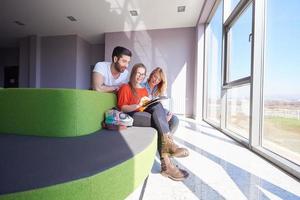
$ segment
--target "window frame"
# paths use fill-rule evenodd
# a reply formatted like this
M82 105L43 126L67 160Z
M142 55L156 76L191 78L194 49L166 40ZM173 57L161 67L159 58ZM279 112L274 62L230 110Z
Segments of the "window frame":
M300 166L291 161L284 157L279 155L272 151L262 146L263 123L264 111L264 93L263 89L264 79L264 70L265 62L264 58L265 54L265 50L266 26L266 0L262 1L252 1L254 2L253 6L254 10L253 25L254 30L253 33L253 50L252 56L253 66L257 67L251 69L252 84L251 95L251 111L250 136L251 138L250 143L250 147L253 151L257 153L284 170L288 173L295 177L300 178Z
M266 16L266 0L259 1L251 0L241 0L233 10L224 23L224 5L225 1L217 0L214 5L214 7L209 16L207 22L210 22L220 2L223 2L222 9L223 14L222 25L222 44L221 85L221 124L219 125L213 123L206 118L206 109L203 109L203 120L215 128L254 152L260 155L293 176L300 178L300 166L277 154L263 147L262 146L262 135L264 111L263 96L264 69L265 43L266 34L265 30L266 22L265 24ZM227 51L226 34L230 28L247 7L252 2L252 26L251 63L250 76L244 77L230 82L226 81L227 76L226 55ZM249 141L225 129L226 117L226 106L227 90L237 87L241 87L250 83L250 104L249 117L250 115L249 124ZM209 23L205 23L205 36L204 41L205 45L204 60L204 74L203 72L204 83L203 108L207 106L207 84L208 80L207 71L207 54L206 28Z
M221 127L222 121L221 123L222 118L221 116L220 124L218 124L211 120L209 120L207 114L208 104L208 64L207 60L208 56L208 51L206 51L208 43L207 41L208 39L207 32L207 28L209 25L219 6L221 6L222 8L222 21L223 23L223 6L224 0L216 0L210 13L208 17L207 22L205 25L205 29L204 44L204 70L204 76L203 78L204 82L204 86L203 105L203 115L202 117L204 121L205 121L216 128L217 128ZM221 77L222 75L223 62L224 52L224 44L223 40L224 36L223 37L224 31L222 27L222 35L221 54L222 58L221 59ZM222 88L220 88L221 96L221 102L222 100ZM221 82L222 84L222 79L220 76ZM222 102L221 104L221 110L222 108ZM221 112L222 114L222 109Z
M252 0L241 0L233 10L226 20L223 24L223 28L224 32L223 36L224 48L224 56L222 70L222 101L221 110L222 108L221 121L222 121L221 126L222 131L235 140L239 142L248 147L250 147L251 131L251 108L252 102L251 98L252 82L251 73L253 64L252 60L253 52L253 19L254 5ZM228 35L231 28L238 20L252 2L252 34L251 43L250 75L242 78L231 81L229 81L229 60L228 58L230 54L229 49L229 39ZM249 99L250 103L249 116L249 124L248 139L245 138L231 131L226 128L227 112L227 96L228 90L239 87L242 87L246 85L250 85L250 90ZM225 7L223 4L223 8Z

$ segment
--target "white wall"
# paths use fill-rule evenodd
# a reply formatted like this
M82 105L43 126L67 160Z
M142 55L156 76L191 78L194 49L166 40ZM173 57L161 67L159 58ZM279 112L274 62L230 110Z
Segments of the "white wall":
M90 66L91 60L91 45L80 37L77 37L77 44L76 63L76 88L83 89L89 89L91 85L91 70Z
M165 71L168 78L168 95L172 99L169 105L171 110L175 113L180 114L184 114L188 116L192 116L194 111L193 104L194 106L194 82L195 66L196 30L193 26L189 28L163 29L156 30L125 32L105 33L105 61L111 61L111 55L112 51L115 46L124 46L131 50L133 53L132 61L129 68L131 70L132 65L136 63L141 62L145 64L148 70L148 75L154 67L161 66Z
M92 59L99 61L100 60L104 60L104 45L92 45L76 35L62 35L60 36L47 36L45 37L29 36L20 40L20 57L19 61L20 65L20 87L32 87L55 88L70 88L89 89L91 80L91 65L95 63ZM0 72L1 74L1 67Z
M97 62L104 61L105 53L105 45L103 44L99 44L95 45L92 45L91 48L91 65L95 65Z
M19 87L29 87L29 61L30 57L29 44L29 37L25 37L27 38L22 38L19 43L20 52L19 59Z
M194 95L195 99L194 104L194 118L199 121L202 120L203 112L203 106L202 108L203 103L204 89L203 91L204 83L203 77L204 73L204 39L205 25L201 24L197 26L196 39L197 43L196 50L195 54L196 52L195 79L195 88Z
M46 88L76 88L76 56L77 50L76 52L77 35L70 35L68 36L56 36L42 37L41 42L41 87Z

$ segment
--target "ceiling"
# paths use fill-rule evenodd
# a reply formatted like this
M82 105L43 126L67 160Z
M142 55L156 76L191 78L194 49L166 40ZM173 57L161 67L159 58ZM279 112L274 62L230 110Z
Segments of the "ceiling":
M104 33L109 32L158 29L186 27L192 27L196 26L202 8L205 4L205 0L1 0L0 11L0 46L16 46L18 39L29 35L48 36L55 35L76 34L83 38L92 44L104 44ZM177 6L186 6L185 12L177 12ZM137 10L139 16L131 16L129 10ZM66 18L71 15L78 20L73 22ZM14 21L18 21L26 25L17 25Z

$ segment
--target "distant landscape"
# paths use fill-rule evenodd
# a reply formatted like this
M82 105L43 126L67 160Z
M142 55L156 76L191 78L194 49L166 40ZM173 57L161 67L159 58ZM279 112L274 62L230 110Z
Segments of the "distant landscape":
M265 100L264 105L263 132L263 144L274 144L266 146L266 147L279 154L299 164L300 164L300 101L293 99L288 99L282 100L277 98L276 100ZM234 107L229 114L229 119L227 119L227 128L233 131L242 136L247 138L249 129L249 114L245 112L245 108L242 107L247 105L245 99L240 101L232 101L229 105ZM220 105L218 101L211 100L209 105L208 114L209 118L216 120L220 113Z
M300 120L300 101L290 100L265 100L264 105L264 114L265 116L282 117L287 118L296 119Z

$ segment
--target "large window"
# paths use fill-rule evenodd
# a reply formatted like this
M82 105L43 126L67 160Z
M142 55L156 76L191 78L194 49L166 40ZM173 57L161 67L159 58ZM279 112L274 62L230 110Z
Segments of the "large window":
M224 17L226 21L227 18L231 13L237 5L239 2L239 0L224 0L224 11L225 9Z
M218 7L214 16L209 24L206 29L207 40L207 44L206 48L210 49L207 55L207 77L209 80L207 83L207 101L206 118L213 123L220 125L221 103L220 98L221 100L221 76L222 42L222 4L220 3Z
M205 61L206 73L204 78L206 87L204 106L206 110L205 120L209 123L243 144L249 145L253 150L289 172L300 178L300 81L299 77L300 71L300 0L279 1L273 0L224 0L223 7L221 1L216 2L220 3L210 17L210 21L206 29Z
M251 64L252 32L252 3L248 4L243 9L233 14L237 17L231 19L226 26L226 51L225 53L226 57L225 74L224 89L226 96L225 104L226 108L224 118L225 116L225 127L226 129L247 140L249 139L250 105L250 80Z
M247 139L248 139L249 133L249 115L250 95L249 97L250 91L250 87L248 86L241 86L243 87L239 87L232 89L228 90L227 94L226 109L227 107L226 114L226 128L231 131Z
M251 43L252 21L252 3L242 14L233 25L230 29L227 35L228 39L227 57L228 75L228 82L250 76L251 62Z
M300 9L300 0L278 1L268 0L266 6L265 58L264 71L264 115L262 145L274 152L285 157L294 162L300 165L300 83L299 79L300 71L300 17L299 13Z

